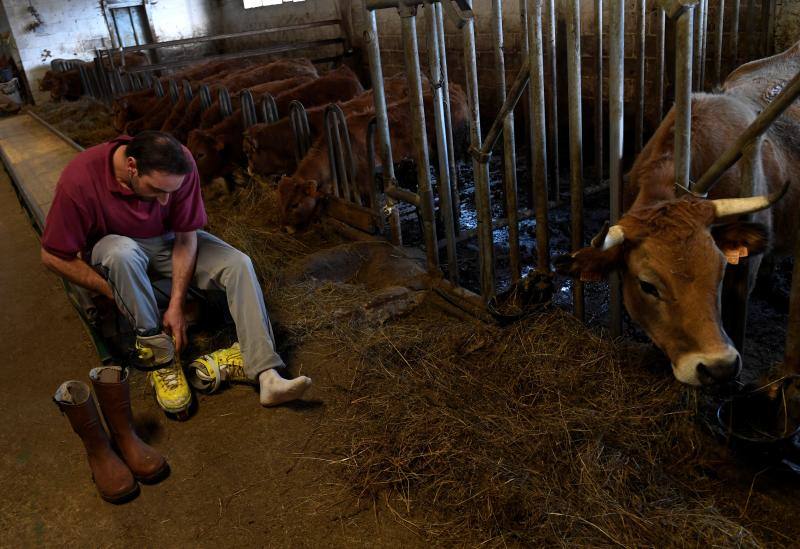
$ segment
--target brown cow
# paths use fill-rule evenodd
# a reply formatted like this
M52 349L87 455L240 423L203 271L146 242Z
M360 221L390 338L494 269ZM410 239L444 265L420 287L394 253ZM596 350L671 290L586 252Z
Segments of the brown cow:
M764 135L756 165L754 187L756 197L740 199L740 162L725 173L707 200L679 193L674 185L675 169L673 150L675 111L669 113L631 168L625 202L629 209L616 225L590 246L556 261L558 271L592 281L616 269L622 273L625 306L630 314L670 359L676 379L694 385L715 383L736 377L742 360L721 325L720 290L727 262L736 263L743 256L754 256L767 250L770 234L774 253L790 253L800 222L800 145L797 140L799 125L788 118L781 119ZM729 148L756 117L761 105L738 95L692 95L692 150L691 177L696 180ZM790 184L786 198L775 204L787 180ZM740 221L739 216L753 212L756 223ZM758 256L749 260L755 273L761 260Z
M190 103L179 123L173 128L171 133L178 139L183 142L188 138L188 133L196 126L200 125L202 115L208 114L205 118L207 128L220 122L222 118L219 103L218 96L206 112L201 111L201 97L197 94ZM258 104L265 93L275 95L292 88L313 81L315 77L304 75L247 86ZM228 90L232 94L232 100L237 100L243 87L234 87L227 83ZM211 120L216 120L212 125Z
M229 174L235 164L243 164L247 161L243 149L243 138L242 133L244 129L241 117L241 111L237 110L234 114L211 128L194 130L189 135L189 139L187 144L197 160L200 173L204 181L209 181L213 178ZM313 82L328 82L331 89L323 94L326 102L332 97L342 99L350 99L356 88L354 86L336 85L342 83L342 71L333 71ZM315 104L317 99L309 95L306 99L308 103ZM204 169L199 168L202 162ZM293 93L290 89L286 94Z
M79 99L83 92L83 88L78 67L62 72L58 72L50 70L46 72L39 85L40 91L50 91L50 96L53 101L59 101L64 100L73 101Z
M324 197L333 193L327 139L321 135L291 177L283 177L279 184L280 209L283 223L290 230L306 227L321 210ZM362 203L367 203L374 180L369 168L370 160L367 154L367 128L375 114L371 109L346 117L357 173L357 191L361 195ZM397 162L414 157L412 126L410 122L410 102L406 99L387 105L393 161ZM468 117L467 98L459 85L450 84L450 96L453 132L457 143L465 136ZM427 135L429 147L434 147L434 127L429 116L427 120ZM431 113L433 96L426 93L423 97L425 110Z
M114 99L111 106L113 127L119 132L123 132L126 124L130 121L135 120L144 116L158 103L159 99L151 89L146 89L128 93Z
M285 116L288 112L290 101L297 100L305 106L319 105L337 101L344 101L363 93L364 89L354 72L347 65L343 65L338 68L327 73L315 80L278 94L274 99L280 116Z
M285 118L274 124L257 124L245 130L244 147L249 167L255 174L267 175L288 173L296 168L294 153L294 136L289 118ZM407 97L407 83L404 75L397 75L384 80L384 85L387 102L397 102ZM369 90L350 100L339 105L347 115L374 109L373 91ZM321 135L324 123L324 113L327 105L306 109L312 140ZM424 82L426 91L430 89L426 78Z

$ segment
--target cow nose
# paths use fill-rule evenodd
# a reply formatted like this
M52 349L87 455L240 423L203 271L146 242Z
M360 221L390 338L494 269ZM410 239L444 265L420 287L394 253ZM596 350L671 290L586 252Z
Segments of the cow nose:
M735 355L722 358L715 360L706 360L697 364L696 370L698 379L702 385L711 385L728 382L736 378L741 370L741 357L737 352Z

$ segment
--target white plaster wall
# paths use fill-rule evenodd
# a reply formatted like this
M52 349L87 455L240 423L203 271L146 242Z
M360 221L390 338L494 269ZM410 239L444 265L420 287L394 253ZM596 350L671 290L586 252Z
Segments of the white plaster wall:
M49 67L50 61L55 58L79 58L88 60L93 58L95 48L112 47L109 31L99 0L29 0L3 0L2 5L18 50L20 60L35 100L47 99L47 93L38 91L39 82ZM162 41L197 36L216 32L216 19L212 17L211 0L150 0L148 7L156 40ZM34 19L28 11L30 5L35 6L44 24L32 31L25 29Z
M97 0L32 0L30 4L27 0L3 0L2 4L16 44L22 66L35 100L39 100L46 97L46 92L40 92L38 88L39 81L49 67L50 61L55 58L78 58L89 59L95 48L106 47L111 45L104 19ZM27 10L31 4L38 10L43 24L34 30L25 29L35 19Z

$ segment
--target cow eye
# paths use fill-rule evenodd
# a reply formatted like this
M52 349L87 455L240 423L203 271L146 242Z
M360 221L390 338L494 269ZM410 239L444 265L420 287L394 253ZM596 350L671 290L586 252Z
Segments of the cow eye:
M655 285L652 284L643 280L639 280L640 286L642 291L647 294L651 295L654 297L659 298L660 296L658 290Z

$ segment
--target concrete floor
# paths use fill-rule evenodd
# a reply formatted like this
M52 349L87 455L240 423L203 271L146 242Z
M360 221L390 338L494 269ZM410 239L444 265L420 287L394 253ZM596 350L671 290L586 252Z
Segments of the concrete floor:
M143 486L139 499L119 507L102 502L93 485L80 442L50 398L61 381L72 379L87 380L88 371L99 362L90 340L57 279L40 265L38 239L16 197L7 174L0 169L0 320L3 330L0 355L0 547L18 546L186 547L190 546L287 547L420 546L424 543L371 505L357 507L346 487L329 472L324 460L331 458L325 426L343 411L340 365L325 364L323 348L299 349L291 358L292 368L311 375L315 383L307 403L275 409L261 409L254 391L239 387L201 398L197 414L184 424L167 419L156 406L140 372L132 373L132 390L136 420L146 438L169 457L173 475L157 486Z

